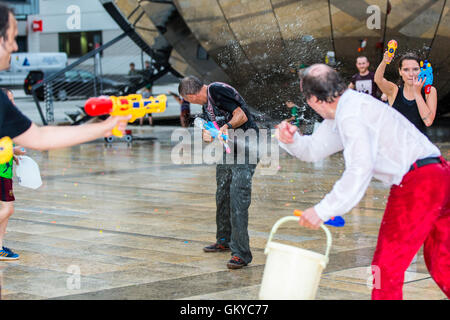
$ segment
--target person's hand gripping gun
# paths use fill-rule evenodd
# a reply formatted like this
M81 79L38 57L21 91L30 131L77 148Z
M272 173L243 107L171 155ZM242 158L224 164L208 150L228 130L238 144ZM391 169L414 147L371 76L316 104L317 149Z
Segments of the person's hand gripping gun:
M194 121L194 126L204 130L207 130L212 137L215 138L219 136L223 139L223 143L227 153L231 153L231 150L228 144L227 145L228 137L228 136L224 134L220 134L218 124L211 121L207 122L207 121L199 117L197 117Z
M324 224L336 227L343 227L345 224L345 220L340 216L335 216L337 217L333 217L329 220L325 222L324 223ZM300 217L303 213L301 210L294 210L294 216Z

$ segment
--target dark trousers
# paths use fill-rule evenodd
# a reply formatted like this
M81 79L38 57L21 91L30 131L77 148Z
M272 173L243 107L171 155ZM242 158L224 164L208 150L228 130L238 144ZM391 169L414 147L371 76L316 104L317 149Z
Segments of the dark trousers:
M247 263L252 262L252 255L250 250L248 230L248 211L251 201L252 179L256 168L256 164L218 164L216 167L216 179L217 183L216 200L216 205L217 243L230 246L232 256L238 256Z

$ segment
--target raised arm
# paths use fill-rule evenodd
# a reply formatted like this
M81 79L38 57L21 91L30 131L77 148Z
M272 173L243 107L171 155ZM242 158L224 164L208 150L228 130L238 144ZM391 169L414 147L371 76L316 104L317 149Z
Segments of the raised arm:
M391 82L384 78L384 75L387 63L392 61L392 57L389 57L386 50L383 59L377 68L374 76L374 80L380 90L387 96L390 103L392 105L394 99L398 91L398 89L397 85Z

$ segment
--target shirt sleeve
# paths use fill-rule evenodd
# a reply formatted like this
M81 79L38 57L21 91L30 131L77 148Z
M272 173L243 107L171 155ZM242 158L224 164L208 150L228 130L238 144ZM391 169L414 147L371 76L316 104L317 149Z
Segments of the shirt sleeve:
M338 133L333 129L334 121L330 120L324 120L314 132L312 135L301 135L297 132L293 135L294 142L290 144L286 144L279 142L280 147L287 151L291 155L298 158L303 161L310 162L315 162L324 159L330 155L340 151L344 148Z
M229 88L223 87L211 86L210 89L210 93L213 97L213 99L216 103L218 107L232 114L236 108L240 107L240 106L239 102L235 100L234 96L235 94L233 90Z
M358 119L352 117L344 120L345 124L341 129L341 134L345 143L344 155L345 163L345 169L342 176L335 184L331 192L329 193L314 207L318 215L322 220L326 221L335 216L341 216L351 210L362 198L372 178L376 152L376 148L373 147L373 142L370 137L369 129L359 122Z
M29 119L19 111L3 93L0 97L0 128L1 136L8 136L12 139L18 136L30 128L32 123L30 119Z

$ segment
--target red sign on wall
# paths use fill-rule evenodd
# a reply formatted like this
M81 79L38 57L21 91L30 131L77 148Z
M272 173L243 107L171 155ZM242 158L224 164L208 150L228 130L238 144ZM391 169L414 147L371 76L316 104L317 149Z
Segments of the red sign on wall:
M41 32L43 31L43 27L42 20L33 20L32 23L32 31L35 32Z

